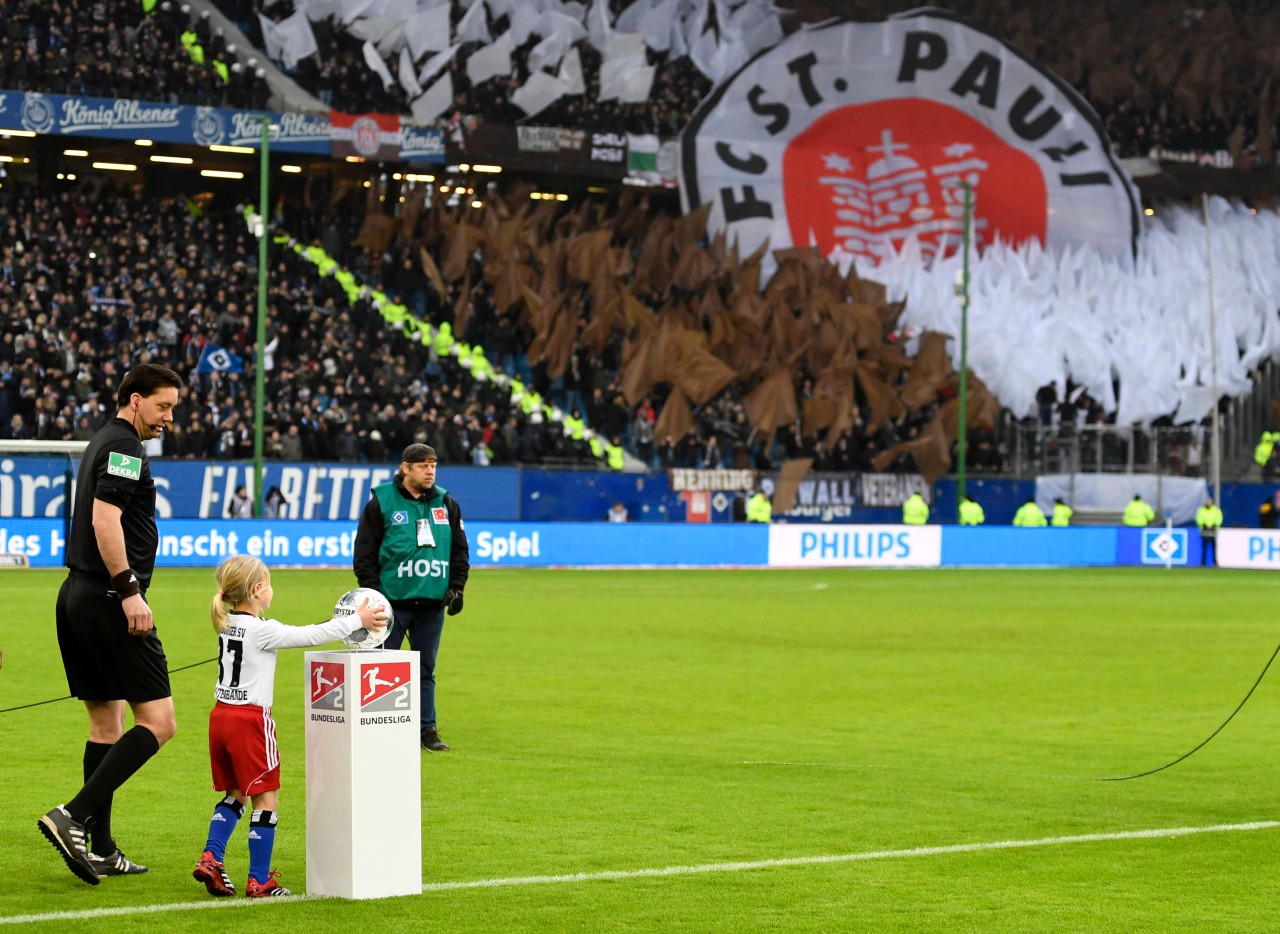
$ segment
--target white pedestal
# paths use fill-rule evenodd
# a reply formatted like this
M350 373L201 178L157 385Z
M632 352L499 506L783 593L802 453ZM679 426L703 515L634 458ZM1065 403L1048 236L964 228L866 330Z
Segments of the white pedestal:
M410 651L328 651L306 653L306 718L307 893L356 899L421 894L422 878L421 785L419 655Z

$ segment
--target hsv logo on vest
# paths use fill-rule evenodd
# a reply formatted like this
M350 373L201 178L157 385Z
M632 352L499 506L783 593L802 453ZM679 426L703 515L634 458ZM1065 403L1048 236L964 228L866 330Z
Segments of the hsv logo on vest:
M972 190L974 241L979 248L998 239L1014 245L1034 240L1054 248L1087 243L1111 253L1131 252L1140 226L1135 187L1114 157L1096 114L1071 87L1005 43L954 14L938 10L917 10L877 22L833 21L800 30L752 60L704 101L681 137L681 189L687 211L709 202L708 231L721 232L745 255L767 242L772 249L815 246L825 255L841 251L874 261L914 239L924 256L959 248L964 233L964 183Z

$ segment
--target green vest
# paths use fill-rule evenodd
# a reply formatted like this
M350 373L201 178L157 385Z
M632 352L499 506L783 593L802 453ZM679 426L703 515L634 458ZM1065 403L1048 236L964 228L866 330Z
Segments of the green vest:
M1053 508L1051 524L1056 527L1064 527L1069 526L1073 513L1073 509L1065 504L1059 503L1055 503Z
M985 517L983 509L977 502L971 501L962 501L959 507L959 524L964 525L979 525L984 523Z
M624 451L621 446L610 444L605 446L605 453L609 468L615 471L621 471L625 465Z
M374 488L373 495L377 497L383 515L384 535L379 553L380 589L389 600L425 599L442 600L449 586L452 531L444 501L446 490L436 485L434 498L424 502L407 498L391 481ZM434 545L418 545L418 524L425 520L434 540Z
M1012 525L1024 527L1043 527L1047 525L1046 517L1035 502L1026 502L1016 513Z
M213 67L223 82L224 84L229 83L229 69L226 63L221 60L214 60Z
M929 515L929 509L928 505L919 494L914 494L904 502L902 507L904 524L923 525L927 523Z

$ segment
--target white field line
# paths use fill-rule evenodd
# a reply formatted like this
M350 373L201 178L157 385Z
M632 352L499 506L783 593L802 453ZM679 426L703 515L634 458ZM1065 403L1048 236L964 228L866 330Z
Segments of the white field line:
M1032 839L983 842L842 854L642 869L515 877L427 884L421 888L424 893L458 890L608 881L747 871L777 868L826 865L867 861L1116 841L1170 838L1211 833L1239 833L1280 827L1278 821L1257 821L1245 823L1086 834ZM289 898L258 900L234 899L56 912L0 917L0 926L53 921L79 921L115 917L140 916L191 910L235 910L258 905L286 905L303 901L320 901L323 897L301 895Z

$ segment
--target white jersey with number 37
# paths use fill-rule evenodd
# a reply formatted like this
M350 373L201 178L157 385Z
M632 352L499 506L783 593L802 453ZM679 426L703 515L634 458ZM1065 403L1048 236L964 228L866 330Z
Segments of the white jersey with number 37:
M360 627L359 616L348 616L313 625L293 626L243 613L234 612L229 615L227 628L219 634L218 680L215 689L215 700L230 705L254 705L268 708L272 706L277 649L323 645L341 638Z

